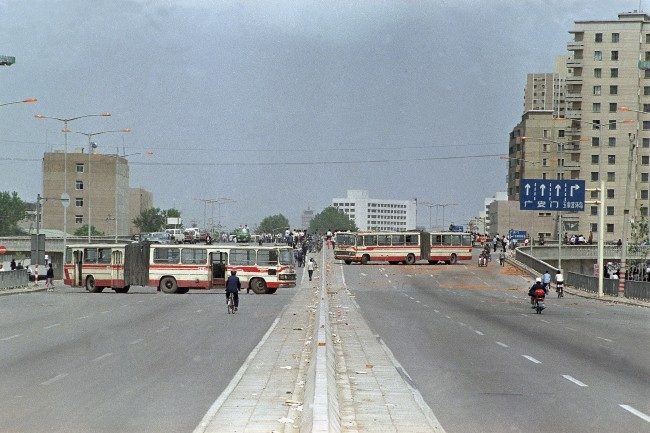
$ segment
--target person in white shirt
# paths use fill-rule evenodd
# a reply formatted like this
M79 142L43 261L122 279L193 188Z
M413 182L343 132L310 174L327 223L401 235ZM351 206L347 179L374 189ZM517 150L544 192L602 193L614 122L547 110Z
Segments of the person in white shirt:
M313 272L317 267L316 263L313 258L310 258L307 264L307 272L308 270L309 281L312 281Z

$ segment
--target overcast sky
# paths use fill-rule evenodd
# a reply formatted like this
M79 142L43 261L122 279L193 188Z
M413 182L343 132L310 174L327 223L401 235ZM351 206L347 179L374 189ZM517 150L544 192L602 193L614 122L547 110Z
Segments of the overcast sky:
M180 209L186 222L193 219L202 225L204 205L194 199L229 197L237 202L222 206L222 222L232 227L241 224L257 225L263 217L281 212L297 227L303 209L323 210L334 197L344 197L347 189L366 189L373 198L412 199L437 203L459 203L446 209L446 223L464 224L482 209L484 198L506 189L506 163L497 156L507 154L508 134L521 118L526 73L552 71L555 56L565 54L574 20L616 19L619 12L639 9L639 0L515 0L345 1L69 0L0 0L0 55L16 56L16 64L0 68L0 103L36 96L39 104L0 106L0 191L17 191L24 200L33 201L42 188L42 155L51 149L64 149L60 123L36 120L35 113L64 118L109 111L113 117L82 119L70 124L72 130L90 132L128 127L133 129L123 140L130 160L131 185L153 191L155 207ZM106 134L95 138L101 153L122 153L122 136ZM88 139L71 133L68 148L84 147ZM428 209L420 207L418 224L428 225Z

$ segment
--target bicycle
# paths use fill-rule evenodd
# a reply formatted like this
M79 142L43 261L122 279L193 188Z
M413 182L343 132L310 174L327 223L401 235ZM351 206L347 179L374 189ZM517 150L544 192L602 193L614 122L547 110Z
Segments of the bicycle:
M227 304L228 314L235 314L236 310L234 300L234 294L232 293L230 293L227 300Z

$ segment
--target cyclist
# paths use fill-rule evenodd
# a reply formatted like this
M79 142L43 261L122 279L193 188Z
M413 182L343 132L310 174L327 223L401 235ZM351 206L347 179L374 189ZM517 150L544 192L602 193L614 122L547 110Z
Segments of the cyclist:
M241 284L240 280L236 275L236 271L232 270L230 275L227 280L226 285L226 299L228 300L230 294L233 293L234 303L234 308L236 312L238 309L238 293L241 288Z
M556 287L556 291L558 294L558 298L563 296L564 279L561 270L557 270L555 278Z
M551 281L551 276L548 270L545 270L545 272L542 277L542 283L543 281L545 291L547 291Z
M535 308L535 304L536 292L538 290L543 290L545 294L549 291L547 289L544 285L541 278L537 277L534 284L531 287L528 292L528 294L531 298L531 308Z

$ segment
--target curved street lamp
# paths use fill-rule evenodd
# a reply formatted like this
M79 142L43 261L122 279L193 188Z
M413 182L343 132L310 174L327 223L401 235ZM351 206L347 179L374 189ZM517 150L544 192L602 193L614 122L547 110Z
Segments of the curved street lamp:
M0 103L0 106L4 106L16 104L24 103L28 104L35 103L39 100L35 98L28 98L23 100L10 102L4 103Z
M82 118L95 117L110 117L111 113L107 112L103 112L99 114L92 114L66 118L62 118L47 116L40 113L36 114L34 117L40 120L47 119L56 120L64 123L63 131L64 135L64 190L61 196L61 201L63 208L63 251L65 255L65 247L67 239L67 208L69 205L70 199L67 190L67 136L70 131L68 128L68 123Z

